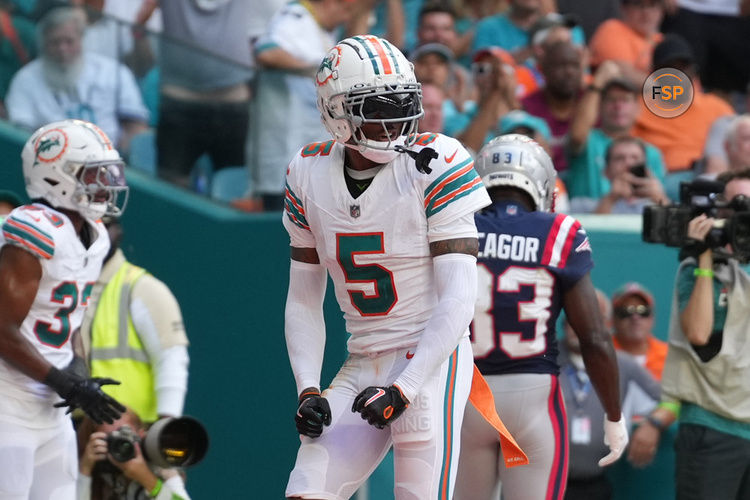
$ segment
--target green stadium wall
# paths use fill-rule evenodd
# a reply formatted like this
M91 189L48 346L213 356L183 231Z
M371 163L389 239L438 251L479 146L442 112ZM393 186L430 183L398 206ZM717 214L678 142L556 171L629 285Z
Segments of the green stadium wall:
M190 342L190 377L185 413L201 420L208 429L211 444L205 460L188 471L188 490L193 498L241 498L280 499L294 461L299 440L292 421L296 403L294 382L285 349L283 318L288 276L289 245L279 214L244 214L152 178L136 170L127 169L130 196L123 220L125 234L123 249L131 261L146 268L171 287L181 306ZM665 339L673 276L677 266L675 250L641 243L638 217L582 217L582 221L589 232L596 264L592 274L595 285L609 294L625 281L637 280L653 291L657 304L656 336ZM663 445L656 465L641 471L613 471L618 483L618 498L669 498L668 491L657 489L659 484L672 483L671 447ZM0 158L4 158L4 167L0 169L0 187L24 193L19 154L28 134L0 122ZM325 309L328 336L323 381L330 381L345 355L346 332L330 286ZM383 466L369 483L369 497L375 499L392 498L392 473ZM627 491L639 491L638 496L630 496Z

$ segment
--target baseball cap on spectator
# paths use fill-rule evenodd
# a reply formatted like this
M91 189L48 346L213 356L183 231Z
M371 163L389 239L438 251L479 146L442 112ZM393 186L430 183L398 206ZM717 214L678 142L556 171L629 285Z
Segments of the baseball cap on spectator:
M551 132L549 127L544 119L534 116L522 110L513 110L504 115L500 121L500 130L501 134L506 134L515 132L519 128L527 128L534 132L541 134L548 143L551 139Z
M436 54L442 57L447 62L452 62L454 58L453 51L445 45L438 43L426 43L415 48L411 53L408 59L413 62L425 55L430 54Z
M577 18L571 14L563 14L552 12L540 18L533 24L529 30L529 45L534 46L542 44L552 28L559 27L565 27L571 29L579 25Z
M693 50L689 43L680 35L673 33L667 33L662 40L654 49L652 59L652 64L654 68L660 68L667 67L673 64L681 62L691 64L695 62L695 58Z
M605 95L611 88L617 88L637 95L640 91L640 89L628 79L624 78L617 77L610 80L605 83L600 94Z
M654 307L654 302L653 295L644 287L640 283L634 282L628 282L614 292L612 296L612 303L613 307L619 307L624 300L629 296L636 295L643 299L649 307Z

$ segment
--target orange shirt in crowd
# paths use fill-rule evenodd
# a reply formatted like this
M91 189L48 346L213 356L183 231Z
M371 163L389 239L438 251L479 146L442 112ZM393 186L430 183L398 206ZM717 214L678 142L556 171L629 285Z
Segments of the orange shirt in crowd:
M649 73L651 66L653 47L661 41L663 37L661 33L655 33L649 38L645 38L619 19L611 19L602 23L594 34L589 44L591 55L591 65L595 67L607 60L621 61L629 63L638 70Z
M668 343L657 339L653 335L649 337L648 344L648 348L646 354L646 361L644 366L652 375L657 381L661 380L663 370L668 350ZM625 352L615 336L612 338L615 349Z
M641 97L641 110L632 133L660 149L663 155L667 171L672 172L684 170L691 168L693 162L702 156L709 130L714 121L723 116L733 114L733 110L730 105L720 98L711 94L707 94L698 89L696 85L692 104L684 114L673 118L662 118L654 114L647 109Z

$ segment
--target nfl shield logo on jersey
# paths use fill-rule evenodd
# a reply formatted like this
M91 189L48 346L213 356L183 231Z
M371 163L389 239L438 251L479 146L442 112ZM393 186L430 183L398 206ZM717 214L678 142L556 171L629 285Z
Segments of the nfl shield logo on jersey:
M355 218L359 217L361 213L359 205L350 205L350 213L351 217Z

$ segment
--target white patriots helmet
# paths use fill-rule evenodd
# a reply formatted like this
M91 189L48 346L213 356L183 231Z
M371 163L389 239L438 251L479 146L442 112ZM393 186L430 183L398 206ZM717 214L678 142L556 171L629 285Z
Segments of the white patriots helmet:
M538 211L552 211L554 207L554 196L556 185L556 173L551 159L544 149L532 139L526 136L518 134L506 134L494 138L481 149L475 161L475 167L486 188L497 186L508 186L518 188L529 194L535 204Z
M35 131L27 141L21 153L23 173L28 196L32 199L44 199L54 207L77 211L86 218L95 220L105 216L121 216L127 202L128 189L124 175L124 162L106 134L97 125L81 120L69 119L48 124Z
M385 129L387 124L401 123L400 143L408 145L416 139L417 123L424 113L422 107L421 84L417 82L412 65L399 49L383 38L370 35L361 35L344 39L331 49L323 60L316 73L317 103L324 125L335 140L345 143L351 139L359 149L393 150L397 144L396 140L382 141L368 140L361 131L362 124L378 123Z

